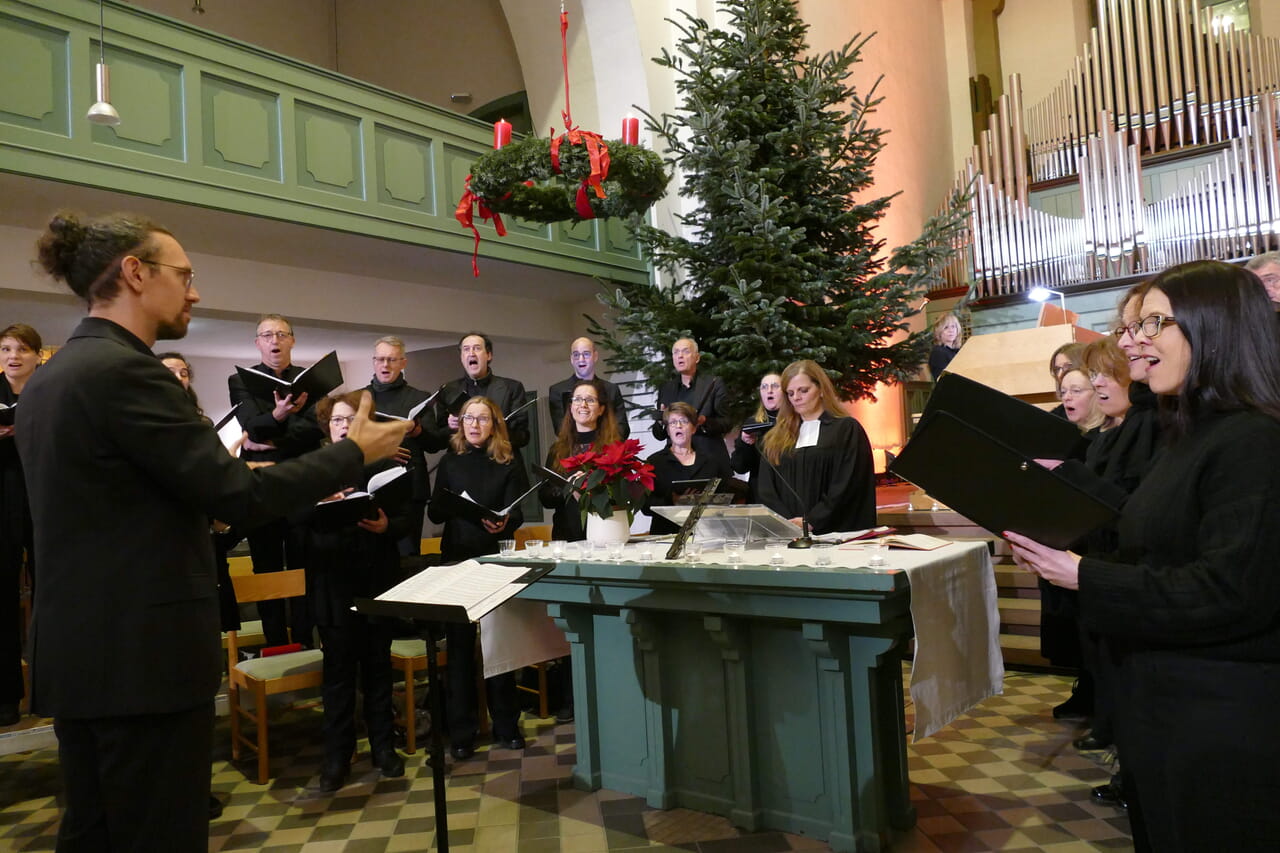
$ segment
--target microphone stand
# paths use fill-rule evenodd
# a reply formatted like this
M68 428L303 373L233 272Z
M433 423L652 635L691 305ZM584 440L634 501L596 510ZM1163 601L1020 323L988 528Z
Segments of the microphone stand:
M804 500L789 482L781 474L777 467L761 449L758 455L771 469L777 478L796 499L801 507L801 518L803 535L787 544L789 549L807 549L813 547L813 541L807 517L807 511Z

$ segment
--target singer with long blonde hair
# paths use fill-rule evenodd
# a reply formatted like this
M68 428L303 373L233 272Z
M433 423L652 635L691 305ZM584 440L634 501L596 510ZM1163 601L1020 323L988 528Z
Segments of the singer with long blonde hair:
M874 467L869 439L859 423L844 410L828 374L812 360L792 362L782 373L783 392L776 425L766 434L762 442L758 492L760 502L799 525L805 520L814 533L868 529L875 526L876 513Z

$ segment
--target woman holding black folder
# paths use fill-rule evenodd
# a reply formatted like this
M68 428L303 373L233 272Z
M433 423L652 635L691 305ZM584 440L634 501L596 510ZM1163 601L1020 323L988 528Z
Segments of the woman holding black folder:
M408 478L401 478L402 489L392 486L379 490L372 511L355 522L337 506L319 506L298 515L293 521L303 530L307 601L320 635L324 657L322 693L324 712L324 749L319 782L322 792L335 792L345 785L356 744L356 693L358 677L372 762L387 779L404 776L404 762L394 748L394 717L390 652L393 630L384 623L351 610L355 599L377 597L396 582L399 564L397 541L410 527ZM317 421L328 434L326 445L346 438L360 401L361 391L321 399L314 409ZM389 459L365 468L363 482L351 484L365 489L370 476L397 465ZM342 492L329 500L341 499Z
M1275 810L1275 767L1280 764L1280 739L1275 736L1274 715L1280 704L1280 576L1275 559L1280 550L1280 350L1271 303L1255 275L1220 261L1198 261L1172 267L1154 278L1142 292L1140 318L1129 325L1152 391L1176 407L1168 423L1166 444L1121 511L1116 552L1106 558L1053 549L1007 531L1018 562L1058 586L1079 590L1083 624L1104 637L1117 667L1116 742L1125 763L1127 796L1136 849L1174 853L1205 850L1272 851L1280 834L1280 811Z
M804 360L787 365L782 374L783 393L776 426L763 437L758 491L760 502L799 525L806 520L814 533L868 529L876 525L875 475L870 443L860 424L845 411L826 372L814 361Z
M760 403L751 422L744 423L735 442L735 448L730 458L732 470L738 474L748 474L748 503L758 503L758 471L760 463L758 443L766 431L775 425L782 395L782 377L775 373L770 373L761 378L759 389Z
M448 564L499 552L499 541L514 533L524 520L518 505L499 520L468 514L457 496L466 493L474 502L492 510L512 505L527 488L525 472L516 459L500 408L486 397L471 397L460 409L459 426L437 468L436 481L427 513L433 522L445 524L440 552ZM445 623L449 663L447 670L446 712L453 758L460 760L472 757L479 727L474 646L478 635L475 623ZM495 743L509 749L524 749L525 743L518 726L519 709L515 672L508 672L486 679Z
M607 389L599 379L581 380L574 385L571 398L556 439L547 456L545 467L562 475L567 475L560 463L563 459L619 441L621 437L613 408L609 405ZM539 487L539 499L543 506L553 510L552 539L577 542L586 538L578 502L573 489L565 483L549 478Z

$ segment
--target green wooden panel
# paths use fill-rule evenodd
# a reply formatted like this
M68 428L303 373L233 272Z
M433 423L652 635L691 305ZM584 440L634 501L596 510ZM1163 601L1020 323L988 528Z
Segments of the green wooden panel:
M297 178L299 186L342 194L354 198L364 198L363 163L363 148L361 138L361 122L359 118L298 100L295 104L295 123Z
M510 233L524 235L546 241L551 240L551 231L550 226L544 223L534 222L507 216L504 220Z
M592 250L598 250L596 229L594 220L585 222L567 223L557 223L558 240L564 243Z
M626 220L619 218L613 218L604 221L602 231L603 251L629 258L640 258L640 247L632 238Z
M123 121L116 127L92 125L92 140L97 143L178 160L186 160L183 100L183 66L162 61L154 57L108 45L106 56L111 73L111 99ZM91 46L95 56L99 47L96 41Z
M0 121L65 136L69 136L70 92L68 84L68 33L23 21L6 15L0 15L0 55L3 59L5 72L0 75Z
M376 123L374 129L377 184L377 201L435 215L435 180L432 156L432 142L430 138L399 131Z
M279 182L283 179L280 145L280 104L278 94L205 73L201 78L200 98L203 124L202 153L205 165Z

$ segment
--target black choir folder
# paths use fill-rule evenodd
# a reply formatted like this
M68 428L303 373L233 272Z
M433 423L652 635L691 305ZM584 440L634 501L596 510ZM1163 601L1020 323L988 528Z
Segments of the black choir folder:
M1002 421L997 417L984 417L985 430L950 412L935 407L920 423L910 441L890 467L891 472L911 482L956 511L998 535L1008 529L1055 548L1065 548L1114 517L1119 510L1036 462L1035 458L1054 458L1053 454L1039 455L1051 445L1025 434L1027 428L1021 420ZM1028 404L993 392L1020 407ZM1035 410L1049 420L1060 421L1057 417Z
M304 392L308 394L308 405L313 404L344 383L336 351L331 351L310 367L306 369L291 381L281 379L271 374L262 372L252 368L236 367L237 373L252 396L268 401L273 400L276 392L282 397L292 395L295 399Z
M921 424L937 411L948 412L974 428L996 437L1014 450L1034 459L1055 459L1082 458L1087 441L1076 426L1069 421L991 387L957 374L947 373L937 383L921 416Z

